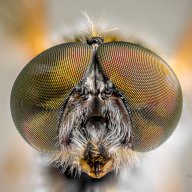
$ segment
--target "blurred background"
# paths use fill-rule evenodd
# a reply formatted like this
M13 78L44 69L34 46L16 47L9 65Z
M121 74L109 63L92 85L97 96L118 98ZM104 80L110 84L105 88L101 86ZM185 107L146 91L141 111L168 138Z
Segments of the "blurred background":
M95 1L89 0L81 0L77 1L73 0L35 0L31 1L21 0L0 0L0 123L0 192L15 192L34 191L35 180L38 179L36 163L36 151L29 146L21 137L17 131L13 123L10 112L10 95L12 86L17 76L23 67L35 56L42 51L52 46L63 42L63 36L72 37L73 34L86 32L87 26L87 22L81 11L86 10L91 17L97 22L107 29L118 27L118 33L128 38L136 39L154 51L170 64L177 75L182 87L184 100L182 116L178 126L173 134L167 142L157 149L146 154L142 161L137 167L121 174L117 180L117 184L106 189L106 191L135 192L192 192L192 84L192 0L121 0L117 1L113 0L108 1L100 0ZM39 188L39 192L44 192L45 190Z

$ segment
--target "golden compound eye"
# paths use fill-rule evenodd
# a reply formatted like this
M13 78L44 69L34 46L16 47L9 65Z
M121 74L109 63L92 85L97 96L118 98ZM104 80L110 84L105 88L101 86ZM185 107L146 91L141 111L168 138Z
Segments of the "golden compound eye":
M74 110L67 109L67 104L71 94L75 91L86 100L83 101L84 106L88 105L93 107L87 115L93 118L93 114L100 115L103 109L97 109L104 107L105 102L99 100L97 94L99 90L92 90L95 84L99 79L100 83L95 88L105 86L104 92L100 92L102 98L110 100L117 101L117 94L113 96L113 92L119 91L119 103L124 103L127 113L127 121L129 130L131 126L131 135L127 132L131 146L136 151L148 151L157 147L167 140L174 130L180 117L182 109L182 92L178 81L172 69L158 56L147 49L135 44L124 42L120 42L102 43L102 39L98 38L89 40L88 44L82 43L67 43L56 46L45 51L33 59L22 71L17 78L12 90L11 97L11 111L14 122L18 130L25 140L32 146L38 150L46 152L60 150L60 147L69 141L70 132L62 136L61 122L65 122L64 110L73 117L73 112L78 106L73 104ZM85 79L90 86L85 89L82 86ZM98 43L98 48L94 49L92 45L94 45ZM91 79L86 79L88 74ZM125 110L121 106L121 111ZM79 113L85 113L84 110ZM73 120L78 122L78 119ZM100 136L106 134L99 134Z
M54 47L47 50L42 53L29 62L19 75L14 84L11 95L11 111L14 122L19 132L27 142L39 151L54 151L59 148L58 139L58 126L60 117L67 97L76 84L81 80L88 67L92 61L92 47L86 44L80 43L66 43Z
M161 145L171 135L175 128L181 115L182 107L182 92L178 81L172 69L158 56L149 50L142 47L143 46L125 42L112 42L110 43L105 43L99 46L97 50L97 59L99 64L100 64L104 74L111 80L124 97L131 113L132 132L133 140L133 149L137 151L149 151Z

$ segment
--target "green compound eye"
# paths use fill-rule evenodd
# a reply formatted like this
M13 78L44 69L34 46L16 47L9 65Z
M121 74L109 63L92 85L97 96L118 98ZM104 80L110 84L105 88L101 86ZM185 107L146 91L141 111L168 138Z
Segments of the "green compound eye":
M92 47L86 44L80 43L65 43L49 49L45 51L36 57L26 65L17 78L13 87L11 95L11 111L14 122L19 132L27 142L39 151L53 151L58 150L58 126L60 117L66 100L68 95L76 84L80 81L86 71L87 68L92 61Z
M149 50L142 47L143 46L125 42L113 42L109 43L105 43L100 46L97 51L97 57L105 75L115 84L117 88L124 96L131 112L132 131L133 141L133 149L136 151L148 151L157 147L167 140L174 130L179 120L182 109L182 92L177 78L171 68L158 56Z
M157 55L139 45L125 42L112 42L110 43L102 43L96 50L90 45L83 43L67 43L56 46L45 51L36 57L30 62L26 66L21 72L16 80L11 93L11 110L13 119L16 126L23 138L33 147L40 151L47 152L59 150L59 145L58 136L60 119L63 113L67 99L74 88L83 78L91 63L96 62L100 66L105 77L110 80L124 97L124 101L129 112L132 126L132 134L133 150L138 151L148 151L154 149L167 140L174 130L179 120L182 109L182 92L178 81L172 69Z

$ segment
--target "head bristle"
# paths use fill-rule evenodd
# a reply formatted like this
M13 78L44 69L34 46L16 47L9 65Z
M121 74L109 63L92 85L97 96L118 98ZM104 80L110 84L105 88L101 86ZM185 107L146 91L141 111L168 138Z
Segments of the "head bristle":
M101 25L99 28L99 25L95 24L94 19L94 15L91 19L90 17L87 12L88 11L81 11L82 14L86 17L88 24L88 29L89 33L88 38L97 37L104 37L105 33L106 33L117 30L118 29L119 29L118 27L114 28L107 29L103 30L105 29L102 29Z
M104 33L109 32L120 29L117 27L115 28L108 29L104 31L102 32Z
M86 18L88 22L89 34L90 39L92 37L103 37L104 35L104 33L111 31L113 31L117 29L119 28L114 28L106 30L102 30L101 26L100 28L99 25L95 24L94 19L94 15L91 19L90 17L86 11L82 11L82 13Z
M97 35L94 23L94 17L91 18L93 19L91 19L86 11L81 11L81 12L86 18L90 27L89 28L90 32L90 36L93 37L97 36Z

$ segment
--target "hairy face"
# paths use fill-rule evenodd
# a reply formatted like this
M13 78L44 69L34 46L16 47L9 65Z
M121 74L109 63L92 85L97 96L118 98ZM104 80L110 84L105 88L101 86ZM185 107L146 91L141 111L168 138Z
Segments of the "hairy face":
M151 51L139 45L132 43L120 41L114 36L110 36L105 40L94 32L90 35L83 38L84 42L80 42L80 36L74 38L75 42L66 43L55 46L43 52L30 61L17 78L11 92L11 113L15 124L22 137L34 148L46 154L50 157L50 163L55 163L63 172L69 170L73 176L84 172L94 178L100 178L112 171L116 172L125 167L137 163L138 152L146 152L154 149L158 147L168 139L173 132L179 120L182 109L182 91L176 76L168 65L157 55Z
M96 63L93 63L82 82L78 84L72 92L65 107L63 116L62 117L59 132L59 143L61 151L60 154L55 157L55 161L59 163L63 168L64 170L69 167L72 173L74 170L78 175L82 171L94 178L101 178L107 173L114 170L117 171L122 167L126 165L131 161L133 154L132 150L131 127L131 123L128 111L125 104L122 100L120 95L115 88L111 81L105 80L103 75Z

